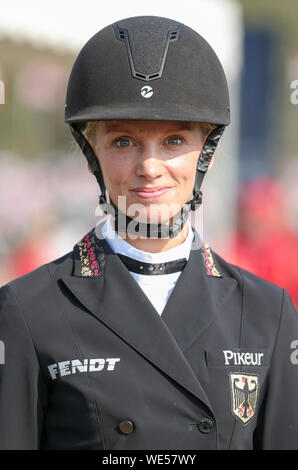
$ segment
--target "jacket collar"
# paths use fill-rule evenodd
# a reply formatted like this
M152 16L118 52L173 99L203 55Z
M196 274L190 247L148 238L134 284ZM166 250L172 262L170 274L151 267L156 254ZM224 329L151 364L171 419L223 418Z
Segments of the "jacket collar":
M156 311L147 297L116 254L110 248L107 242L99 237L99 227L95 227L76 244L73 251L74 266L72 275L62 275L62 280L72 293L86 309L143 356L198 398L212 411L211 405L195 373L190 360L186 359L185 352L200 336L223 310L224 306L238 284L235 279L225 278L220 272L214 261L210 247L205 242L200 249L192 250L188 261L161 316Z
M74 275L80 277L98 277L103 276L105 264L105 254L115 254L106 241L101 236L100 227L93 227L74 247ZM202 258L204 270L207 276L219 277L223 277L220 273L215 264L210 247L206 242L201 241L201 245L200 254Z

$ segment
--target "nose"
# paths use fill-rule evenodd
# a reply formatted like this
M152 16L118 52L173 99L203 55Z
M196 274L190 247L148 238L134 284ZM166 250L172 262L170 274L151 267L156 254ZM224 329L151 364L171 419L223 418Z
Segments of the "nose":
M165 173L165 168L162 159L159 157L157 148L153 146L146 146L139 152L137 165L136 166L136 175L144 178L149 180L153 180L161 176Z

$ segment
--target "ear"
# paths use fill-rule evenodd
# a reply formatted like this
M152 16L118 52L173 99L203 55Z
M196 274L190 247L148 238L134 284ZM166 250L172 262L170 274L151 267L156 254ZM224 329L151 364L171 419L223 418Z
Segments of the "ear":
M88 164L88 170L93 176L93 172L90 166L90 164Z

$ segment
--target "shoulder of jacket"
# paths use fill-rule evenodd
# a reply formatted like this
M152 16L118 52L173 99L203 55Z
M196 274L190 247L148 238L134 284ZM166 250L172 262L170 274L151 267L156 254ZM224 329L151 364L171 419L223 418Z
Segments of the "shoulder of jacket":
M214 257L218 266L222 273L237 280L239 289L241 293L241 309L246 326L251 325L252 331L256 328L261 328L261 324L274 336L278 330L279 322L282 314L284 301L284 294L285 290L281 287L262 278L238 266L228 262L219 255L213 252Z
M246 290L252 291L259 292L262 296L271 294L273 297L278 298L283 295L283 288L255 274L229 262L213 250L211 248L212 254L219 269L222 272L224 276L232 277L236 279L239 283L245 283Z
M70 273L73 267L73 251L72 251L56 259L42 265L32 271L12 280L3 286L3 288L9 288L20 302L28 298L33 299L38 299L51 285L59 273L64 274Z

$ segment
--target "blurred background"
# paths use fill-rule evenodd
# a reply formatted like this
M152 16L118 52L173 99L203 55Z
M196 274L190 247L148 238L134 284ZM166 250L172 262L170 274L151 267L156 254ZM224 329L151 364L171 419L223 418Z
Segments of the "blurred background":
M230 89L232 121L225 133L217 151L215 163L203 183L203 205L195 221L202 236L223 258L287 289L294 304L298 307L298 150L297 134L298 124L298 28L297 1L273 2L269 0L187 0L182 3L178 0L150 1L150 5L142 5L135 0L124 2L117 0L103 6L102 2L90 0L83 6L63 0L46 3L32 1L10 0L9 4L2 4L0 18L0 286L72 250L74 244L99 221L96 212L98 193L97 182L88 171L85 159L76 146L64 121L64 108L67 83L73 62L84 43L101 28L121 18L146 14L173 18L189 25L205 37L218 54L227 75Z

